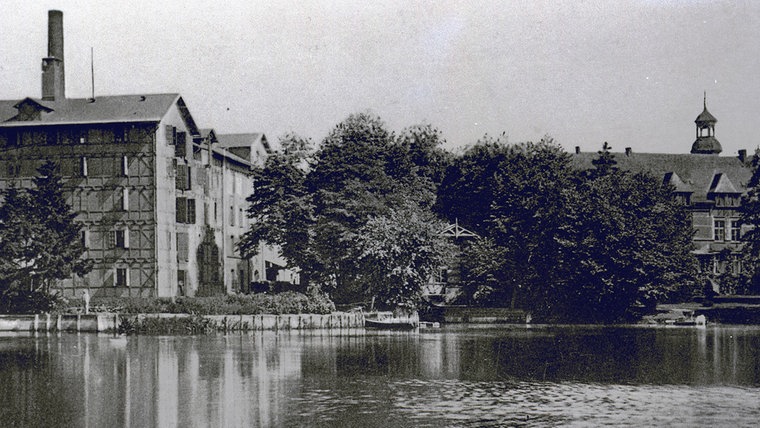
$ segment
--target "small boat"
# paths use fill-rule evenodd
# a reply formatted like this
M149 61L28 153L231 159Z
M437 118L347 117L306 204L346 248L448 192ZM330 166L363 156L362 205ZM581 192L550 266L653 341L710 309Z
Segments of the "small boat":
M366 315L364 324L366 329L367 328L401 330L411 330L419 327L419 318L416 312L410 315L407 314L403 315L395 314L392 312L384 312L374 311L376 312L371 312Z
M385 329L396 330L411 330L417 328L418 324L414 321L408 318L396 318L374 319L365 318L365 328Z

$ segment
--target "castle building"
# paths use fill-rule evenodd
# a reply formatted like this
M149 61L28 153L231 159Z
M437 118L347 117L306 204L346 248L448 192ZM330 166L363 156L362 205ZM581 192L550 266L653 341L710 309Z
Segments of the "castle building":
M67 198L83 228L81 239L86 248L86 256L94 261L94 269L88 275L65 280L60 284L64 295L78 296L83 289L89 289L91 295L161 297L221 294L248 290L250 282L269 278L297 281L297 275L282 268L285 264L277 255L276 248L266 247L252 260L241 259L234 247L249 225L245 200L252 192L251 167L262 163L273 150L263 134L217 135L213 129L200 129L180 94L140 94L74 99L66 97L63 46L63 17L61 11L49 11L48 56L42 60L42 97L0 101L0 189L12 185L23 188L31 186L38 167L47 160L57 161L65 183Z
M742 245L740 238L743 232L739 222L741 198L747 191L747 186L752 174L746 150L740 150L735 157L718 156L723 150L715 135L715 126L717 119L708 111L705 96L704 108L696 119L696 137L689 154L636 153L627 147L624 153L614 153L619 168L636 172L648 171L674 187L676 195L692 215L692 221L695 232L693 239L693 252L698 259L703 272L715 274L730 272L738 273L741 269L740 256ZM578 147L572 159L577 168L588 169L593 167L592 160L597 157L598 153L581 153Z

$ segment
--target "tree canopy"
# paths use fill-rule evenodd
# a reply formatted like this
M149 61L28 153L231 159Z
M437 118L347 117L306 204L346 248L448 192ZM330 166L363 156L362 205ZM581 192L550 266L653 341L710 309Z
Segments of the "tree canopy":
M74 274L83 275L92 269L92 261L82 258L84 248L80 238L81 225L74 221L76 215L66 201L62 179L54 162L48 160L38 170L38 176L33 179L34 187L27 190L10 187L2 191L3 202L0 206L0 299L6 311L19 310L18 303L23 300L45 299L56 281L69 278ZM32 296L36 292L40 296Z
M432 215L430 209L435 200L435 180L441 177L446 156L439 148L440 133L428 126L410 128L397 136L387 130L379 118L363 113L350 116L336 126L322 142L319 149L302 158L289 157L286 153L272 155L263 167L255 171L254 191L247 214L255 220L239 246L246 255L254 255L260 241L281 245L284 257L304 271L310 280L328 290L338 302L362 301L376 295L388 306L414 306L418 301L421 287L427 282L427 273L443 262L447 246L439 233L444 225ZM303 139L290 136L288 142L298 141L297 146L304 146Z

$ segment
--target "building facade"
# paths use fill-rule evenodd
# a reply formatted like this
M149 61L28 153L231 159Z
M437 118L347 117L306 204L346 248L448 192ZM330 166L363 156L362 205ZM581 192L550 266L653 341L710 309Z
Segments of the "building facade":
M740 256L742 245L740 238L743 232L739 222L741 198L747 191L747 186L752 174L750 163L745 150L740 150L737 156L719 156L723 149L715 136L715 127L717 120L707 109L705 100L703 111L696 119L696 137L689 154L636 153L628 148L622 153L614 153L618 168L633 171L648 171L674 187L677 196L691 214L694 229L693 252L698 259L703 272L714 274L737 272L741 271ZM593 167L591 161L597 157L598 153L581 153L577 148L572 160L577 168L586 169Z
M265 266L284 266L275 248L265 247L254 260L245 260L236 255L235 245L249 225L245 211L247 198L253 191L250 168L263 162L272 149L263 134L244 134L250 137L223 145L214 130L200 130L180 94L143 94L73 99L65 97L62 13L50 10L48 54L43 60L42 97L0 101L0 187L30 187L39 166L49 159L58 162L65 183L67 198L83 228L81 239L86 248L86 256L94 261L94 270L83 278L75 277L61 282L64 295L79 295L84 288L96 296L126 296L161 297L221 294L248 290L250 282L259 278L266 279ZM298 280L297 275L284 269L274 269L274 279Z

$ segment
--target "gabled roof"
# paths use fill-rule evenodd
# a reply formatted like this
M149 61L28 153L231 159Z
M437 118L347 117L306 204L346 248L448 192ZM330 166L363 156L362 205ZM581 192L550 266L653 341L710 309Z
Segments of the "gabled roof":
M619 169L635 172L648 171L656 176L664 179L668 173L676 174L683 184L680 191L688 191L693 192L692 201L707 201L707 194L711 189L715 175L720 173L730 180L731 185L736 193L742 193L747 190L747 186L752 174L751 169L736 157L712 156L696 154L677 154L637 153L633 152L628 155L624 153L613 153ZM586 152L570 155L574 167L585 170L593 167L591 161L599 157L597 153ZM717 188L727 189L721 185Z
M15 100L6 100L0 101L0 127L34 126L98 123L150 122L159 121L163 118L171 106L177 103L184 108L184 103L178 94L150 94L142 95L104 96L97 97L94 101L89 99L67 99L56 101L50 101L27 98L21 101ZM19 111L15 107L26 100L32 101L48 112L39 120L29 121L20 121L14 120ZM191 117L189 125L192 129L195 125Z
M214 129L210 128L203 128L199 130L200 134L200 136L204 139L209 139L212 144L218 143L219 142Z
M733 184L729 179L724 173L716 173L713 178L709 191L711 193L742 193L737 191Z
M665 184L669 184L673 186L676 192L686 193L694 191L687 186L679 176L674 172L667 172L664 177L663 182Z
M271 148L264 134L262 133L239 133L235 134L220 134L217 136L221 147L229 148L234 147L251 147L256 144L260 143L268 152L271 152Z

